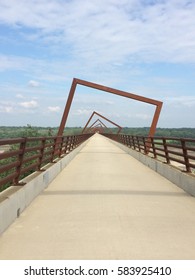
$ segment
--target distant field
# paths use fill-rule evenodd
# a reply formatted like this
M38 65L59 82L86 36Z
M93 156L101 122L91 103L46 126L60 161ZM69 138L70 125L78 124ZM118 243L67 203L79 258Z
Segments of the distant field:
M5 138L26 137L47 136L53 136L57 134L58 128L56 127L34 127L30 125L26 125L28 126L18 127L14 127L0 126L0 138ZM195 128L157 128L155 136L173 137L186 138L195 138ZM147 136L149 131L149 127L144 127L132 128L126 127L122 129L121 133L132 135L138 135ZM81 127L67 127L64 131L64 135L72 135L79 134L83 131ZM117 128L111 128L112 132L117 132Z

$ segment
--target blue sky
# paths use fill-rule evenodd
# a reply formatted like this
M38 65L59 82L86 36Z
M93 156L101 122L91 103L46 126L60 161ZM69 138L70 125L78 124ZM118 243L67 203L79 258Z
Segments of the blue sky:
M0 125L8 125L13 126L30 124L34 126L58 126L60 122L73 77L86 80L151 98L163 101L163 108L158 125L160 127L195 127L195 5L195 1L179 0L159 0L153 1L133 0L21 0L0 0ZM94 110L107 117L122 126L149 126L154 112L154 106L79 86L76 91L67 124L69 126L83 126Z

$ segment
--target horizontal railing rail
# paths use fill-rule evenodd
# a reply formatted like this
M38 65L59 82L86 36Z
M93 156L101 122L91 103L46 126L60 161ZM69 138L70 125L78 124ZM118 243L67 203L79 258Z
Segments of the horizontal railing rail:
M19 185L21 179L36 171L43 171L46 164L55 162L56 159L63 157L74 149L83 142L87 140L93 134L82 134L80 135L56 137L37 137L25 138L27 137L8 139L0 139L0 191L1 191L12 185Z
M168 164L171 164L189 173L194 173L195 169L195 139L188 138L154 137L137 136L121 134L118 135L114 134L108 134L104 133L103 135L109 138L125 145L128 147L147 155L160 160Z

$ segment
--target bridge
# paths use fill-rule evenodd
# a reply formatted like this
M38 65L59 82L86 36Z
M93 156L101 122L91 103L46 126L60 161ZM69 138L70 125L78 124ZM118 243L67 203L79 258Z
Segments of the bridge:
M4 178L3 183L13 180L15 185L8 188L0 194L0 228L2 233L0 237L0 259L115 259L195 259L195 203L194 199L195 191L195 177L192 172L194 155L188 152L194 152L194 148L185 144L191 140L177 139L180 143L177 150L167 139L136 137L121 135L101 135L97 133L93 135L62 138L60 143L59 138L47 139L39 139L41 144L38 149L36 141L36 149L27 145L28 139L25 140L26 149L24 146L24 139L11 140L15 143L19 143L19 151L23 145L23 151L29 152L33 149L43 153L43 143L46 147L45 154L50 147L56 148L56 142L59 150L55 158L55 150L50 151L49 163L44 167L39 160L44 160L43 154L39 153L37 164L33 163L38 170L29 176L19 180L19 174L16 172ZM22 167L17 163L18 172L22 173ZM32 161L32 155L28 156ZM55 145L50 143L54 140Z
M195 259L195 173L195 139L155 137L155 131L163 102L74 78L72 84L59 128L57 136L7 139L0 139L0 176L0 259L49 259L84 260L146 259ZM142 102L155 106L155 110L148 136L137 136L120 134L122 127L106 117L94 111L85 126L81 135L64 136L64 129L77 85L88 87ZM109 128L98 118L102 118L118 128L117 134L111 133ZM96 114L98 119L89 126L92 119Z

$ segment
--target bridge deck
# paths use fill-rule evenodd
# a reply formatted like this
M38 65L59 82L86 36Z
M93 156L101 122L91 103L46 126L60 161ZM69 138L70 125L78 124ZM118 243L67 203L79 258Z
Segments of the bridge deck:
M190 196L173 184L136 160L102 136L95 135L71 162L56 178L43 193L36 198L33 202L9 228L0 238L0 259L195 259L195 199Z

